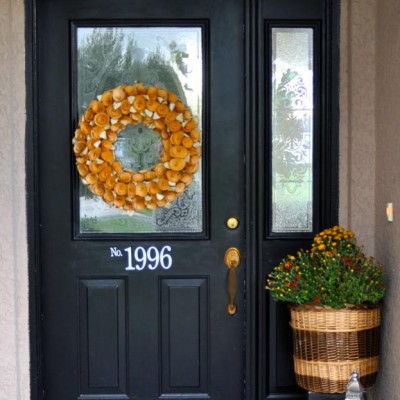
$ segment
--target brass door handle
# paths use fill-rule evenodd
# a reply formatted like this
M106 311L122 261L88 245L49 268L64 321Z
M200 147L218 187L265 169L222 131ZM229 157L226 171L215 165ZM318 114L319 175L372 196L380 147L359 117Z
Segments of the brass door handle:
M235 303L235 300L237 292L237 276L236 269L240 263L240 253L238 249L233 247L227 249L225 254L224 261L226 265L229 269L228 276L228 283L229 303L227 309L229 315L235 315L237 311L237 307Z

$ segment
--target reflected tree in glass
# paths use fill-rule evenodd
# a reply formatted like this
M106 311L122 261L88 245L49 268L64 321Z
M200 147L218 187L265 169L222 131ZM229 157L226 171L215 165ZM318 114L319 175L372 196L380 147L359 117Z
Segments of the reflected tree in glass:
M272 188L272 232L312 232L312 218L313 185L312 166L313 108L313 78L312 29L292 28L274 28L272 32L273 42L272 53L273 57L272 114Z
M82 113L88 106L91 100L108 89L139 81L147 85L157 85L175 93L191 108L194 114L199 116L199 125L201 129L202 97L202 63L201 28L143 28L134 28L99 27L95 28L77 28L77 98L78 114ZM140 233L165 232L202 232L202 191L201 168L198 169L193 183L170 207L149 211L138 212L132 218L121 210L111 209L88 191L82 183L79 188L80 200L80 233ZM141 125L130 125L120 133L115 148L116 157L121 160L125 168L137 170L150 168L160 159L161 139L151 130Z

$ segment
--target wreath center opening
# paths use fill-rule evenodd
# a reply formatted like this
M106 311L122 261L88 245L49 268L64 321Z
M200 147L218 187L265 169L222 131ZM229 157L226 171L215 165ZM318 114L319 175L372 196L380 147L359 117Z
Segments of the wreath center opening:
M161 137L155 134L153 130L141 124L134 125L130 124L118 134L118 141L115 142L115 156L122 164L125 169L129 169L135 171L148 170L159 161L162 149L162 144Z

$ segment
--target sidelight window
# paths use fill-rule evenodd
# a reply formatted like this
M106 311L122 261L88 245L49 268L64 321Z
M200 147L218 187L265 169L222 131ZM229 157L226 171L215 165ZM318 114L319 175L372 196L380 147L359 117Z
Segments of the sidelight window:
M270 228L272 233L296 233L313 231L313 186L314 179L313 170L314 162L313 158L315 118L314 100L315 96L314 81L315 76L314 65L314 32L313 28L293 27L272 27L270 32L271 44L271 114L270 124L271 128L270 144L271 148L270 188L271 212Z

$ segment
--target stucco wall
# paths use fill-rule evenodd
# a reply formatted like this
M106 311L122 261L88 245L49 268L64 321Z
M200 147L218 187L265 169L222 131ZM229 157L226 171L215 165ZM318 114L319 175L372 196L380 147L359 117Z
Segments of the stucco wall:
M340 222L355 230L359 235L366 246L367 253L372 254L385 265L389 287L383 314L381 361L380 371L376 385L369 391L369 400L396 400L400 399L397 381L400 374L400 366L398 353L400 346L400 315L398 311L400 304L400 213L400 156L400 114L396 109L400 95L399 67L400 63L400 2L396 0L342 0L341 72L340 175ZM387 202L394 202L395 222L387 222L385 211Z
M376 62L376 182L375 190L376 204L375 212L376 218L376 256L385 264L388 274L389 289L385 302L383 325L382 366L379 381L374 389L375 399L400 399L399 385L400 369L399 353L400 345L400 216L400 114L397 109L400 97L400 24L400 0L379 0L376 15L376 37L377 41ZM386 221L385 208L387 202L393 202L395 215L392 223Z
M374 254L386 264L390 284L384 312L381 370L377 384L370 394L370 400L400 399L396 383L400 372L397 352L400 347L400 314L396 312L400 305L400 246L398 242L400 237L400 171L399 161L400 143L400 114L396 109L400 95L400 79L397 79L400 62L400 0L352 0L342 0L341 55L340 188L340 222L358 233L369 254ZM0 202L2 209L0 227L0 400L29 400L28 276L27 269L24 157L25 105L24 70L24 25L23 0L0 0L0 139L0 169L1 173ZM395 218L393 224L385 220L385 203L394 202Z
M25 177L24 165L25 161L25 107L24 12L22 0L0 0L0 141L0 203L2 208L0 226L0 400L29 400L30 385L29 366L28 305L28 288L26 230Z
M340 104L340 147L339 194L339 219L341 224L355 231L368 254L374 254L375 250L374 236L375 224L375 190L375 162L376 158L375 145L375 25L375 0L341 0L341 35Z

